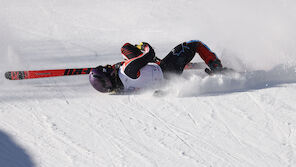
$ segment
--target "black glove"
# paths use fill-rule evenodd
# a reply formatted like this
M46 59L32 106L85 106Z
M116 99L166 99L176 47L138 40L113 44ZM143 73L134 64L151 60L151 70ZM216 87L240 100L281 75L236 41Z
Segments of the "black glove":
M213 60L215 61L210 61L208 64L208 65L210 69L206 68L205 71L207 74L211 75L219 73L223 73L223 71L224 71L228 68L223 68L223 67L220 60L218 59Z
M114 67L108 64L109 65L101 66L101 65L96 67L98 70L103 72L106 76L110 77L114 77L116 75L116 71Z
M219 59L215 59L214 61L210 61L208 64L208 65L212 71L219 71L223 69L221 62Z
M148 46L150 50L154 52L154 50L149 43L145 42L141 42L140 44L135 44L136 47L143 52L144 50L145 52L145 47Z
M141 42L140 44L135 44L135 48L136 46L139 50L144 51L145 44L146 45L150 45L149 44L145 42Z

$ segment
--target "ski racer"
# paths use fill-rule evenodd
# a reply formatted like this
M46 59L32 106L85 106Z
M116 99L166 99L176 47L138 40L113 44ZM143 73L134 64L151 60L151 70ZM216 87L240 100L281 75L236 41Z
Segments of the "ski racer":
M162 81L169 78L171 74L181 75L185 66L192 60L197 52L210 69L205 69L208 74L222 71L223 69L221 62L213 52L203 43L197 40L194 40L185 42L178 45L162 60L156 57L154 50L148 43L144 42L134 45L127 43L122 46L121 51L124 58L124 61L111 65L99 66L93 69L92 70L89 75L89 79L92 86L97 90L104 93L107 92L126 92L135 91L155 86Z

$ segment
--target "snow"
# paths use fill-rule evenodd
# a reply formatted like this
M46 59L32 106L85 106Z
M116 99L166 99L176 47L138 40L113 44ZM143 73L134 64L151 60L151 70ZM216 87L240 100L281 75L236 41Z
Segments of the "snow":
M164 0L160 1L148 0L103 1L97 0L47 0L1 0L0 11L0 85L0 167L60 167L128 166L204 166L211 167L233 166L289 167L296 166L296 71L295 46L296 42L295 21L296 2L292 0L254 0L244 1L226 0L222 1L190 0ZM186 71L182 77L172 79L163 89L168 90L169 94L162 97L153 97L153 91L148 91L135 95L108 95L97 92L90 85L87 76L60 77L18 81L9 81L4 78L4 72L10 70L50 69L80 67L92 67L100 64L115 63L121 60L120 47L126 42L136 43L143 41L150 42L161 59L175 46L181 42L195 39L203 41L221 58L224 65L242 72L230 75L209 77L202 70ZM198 62L200 58L196 56L193 61Z

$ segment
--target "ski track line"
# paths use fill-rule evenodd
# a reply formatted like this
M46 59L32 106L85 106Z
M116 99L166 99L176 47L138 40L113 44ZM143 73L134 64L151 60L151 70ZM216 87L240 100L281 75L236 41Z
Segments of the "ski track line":
M293 161L295 154L295 152L293 148L292 140L293 140L291 136L294 132L295 134L295 129L292 127L291 126L289 122L287 123L286 121L287 127L288 125L289 132L285 140L285 144L287 144L287 159L288 167L292 167L293 165ZM275 105L278 101L278 105L283 106L286 110L291 112L296 111L296 109L292 106L285 103L285 101L283 101L277 96L273 96L275 103L274 101ZM281 90L278 90L274 93L279 94L277 93ZM279 102L280 100L280 104Z
M76 143L71 137L67 135L67 133L62 130L53 122L51 120L49 117L46 117L44 120L44 122L51 133L50 137L62 143L67 146L71 146L74 150L76 150L74 154L86 155L88 158L90 155L91 151L88 149L84 147L80 144ZM64 151L63 151L66 156L68 156L68 157L71 161L73 163L75 158L73 158L73 155L68 155L70 154Z
M117 137L114 136L114 134L111 134L106 132L104 127L102 126L103 124L101 119L96 119L98 117L92 115L98 112L97 111L98 109L101 113L102 112L113 120L115 117L115 115L112 115L112 112L114 108L116 105L112 104L113 105L109 107L112 109L107 108L107 111L102 110L98 108L97 109L97 105L92 106L92 105L89 106L84 104L85 108L89 108L90 110L91 111L87 110L86 111L90 117L95 118L95 119L91 119L91 123L88 124L92 125L96 125L100 127L99 128L93 127L91 127L93 132L95 132L100 139L105 140L103 141L107 144L108 143L119 151L119 152L123 158L124 156L124 152L120 145L117 141L115 141ZM102 146L105 148L106 152L108 152L108 156L111 161L113 166L116 166L114 160L114 159L112 156L112 154L108 148L103 144ZM123 140L122 138L118 138L119 141ZM110 137L108 138L107 139L107 134ZM89 112L92 111L94 112Z
M215 147L214 149L212 148L212 150L217 150L213 152L217 152L218 149L220 152L220 154L224 154L224 156L228 157L230 159L236 160L241 163L242 160L238 158L235 157L229 153L226 152L222 149L217 146L212 146L214 145L210 144L204 140L203 141L201 136L196 137L198 136L192 134L192 133L185 130L181 128L174 126L176 125L168 124L173 127L180 132L189 136L193 137L198 140L202 141L204 144L209 146L210 147ZM233 166L236 166L234 165L230 162L230 161L223 158L211 152L207 151L205 151L213 155L214 156L215 156L219 159L223 161L225 161ZM253 164L246 160L243 161L247 162L250 165L257 166ZM206 150L208 149L203 149ZM184 106L183 107L184 109Z
M57 84L55 79L53 79L53 80L55 87L55 91L60 94L61 94L66 103L69 105L69 101L68 100L63 92Z
M273 96L275 102L273 103L280 105L282 107L284 107L284 109L289 110L289 111L294 113L296 111L296 107L294 107L295 105L293 106L289 104L286 104L288 103L284 100L280 99L280 96ZM280 94L279 92L283 89L278 89L280 90L276 90L275 94ZM296 93L296 91L294 92L292 93Z
M239 108L235 107L230 107L229 109L229 107L224 105L224 107L228 110L235 110L241 113L245 116L245 119L250 120L248 121L254 122L252 118L248 115L247 114L247 113ZM247 143L240 140L242 144L248 146L248 147L252 147L252 148L256 149L258 148ZM262 153L267 153L260 150L257 150ZM223 104L219 104L222 106L223 106ZM220 116L222 116L221 114Z
M240 145L244 146L244 144L239 138L237 134L232 130L231 129L227 124L224 117L221 113L220 111L218 111L218 110L212 102L208 102L208 103L211 107L214 110L210 111L212 112L212 115L218 115L217 119L218 118L220 117L221 118L220 120L229 133ZM218 104L221 106L226 107L222 105L224 104ZM216 112L217 110L218 112Z
M227 124L224 117L221 113L215 106L212 102L208 102L208 103L211 107L213 110L212 109L212 114L217 115L219 116L216 118L220 118L220 121L218 122L221 122L227 130L232 137L243 147L245 146L245 143L241 141L236 133L232 130L231 129ZM247 163L250 165L255 166L257 165L255 164L254 164L248 160L247 161L244 157L243 160L243 161ZM234 158L239 161L242 161L242 159L240 158L234 157L236 156L229 154L231 153L226 153L230 156ZM224 106L221 104L219 104L219 106ZM216 112L217 111L219 112Z
M44 116L44 114L40 114L41 112L36 113L38 109L41 111L43 110L38 106L40 105L36 105L37 107L38 108L37 110L33 110L31 106L30 109L25 111L31 111L26 113L32 116L29 118L33 118L33 121L32 121L35 125L35 123L43 129L45 129L47 124L47 123L44 122L40 117L46 118L48 116ZM7 104L16 110L13 111L16 111L23 112L24 109L23 108L21 109L15 104L11 104L7 103ZM22 138L22 142L25 143L31 143L31 144L35 143L35 141L30 139ZM17 134L21 134L20 132L21 130L17 128L13 128L15 127L9 125L8 127L12 127L10 128ZM42 164L43 161L38 157L33 157L35 162L38 164ZM38 138L38 139L43 141L46 142L45 137L45 136L40 137L39 135ZM53 136L51 135L45 135L48 137L53 138ZM52 143L46 143L49 145L53 148L55 147L50 144ZM36 104L39 104L39 100L35 100ZM37 151L39 155L40 157L41 155L40 151ZM71 158L67 155L65 156L68 156L69 160L72 162ZM39 142L41 146L43 144ZM32 134L30 134L28 135L32 136ZM18 135L17 135L19 137L23 137ZM36 126L35 128L37 128ZM21 104L22 106L22 103Z
M133 108L128 105L126 106L136 113L140 113L145 115L153 119L155 119L152 115L148 114L149 115L142 113L144 112L139 112L139 110ZM169 146L164 145L164 143L160 143L160 145L169 150L171 150L171 148L167 147ZM129 98L129 102L131 102L130 98L131 99L129 96L128 100ZM137 119L134 119L141 122L143 122ZM125 105L127 104L123 103L121 104ZM146 123L142 123L145 125L146 125ZM159 140L155 140L158 142L159 142ZM159 128L157 129L161 129L163 128ZM157 162L155 162L156 164L157 166ZM178 156L180 155L178 154L177 154ZM155 126L154 124L153 126Z
M38 122L43 122L43 127L47 127L51 133L53 135L48 135L53 139L59 141L65 145L67 146L71 146L72 148L76 150L76 153L72 152L64 151L64 153L71 161L73 163L75 158L72 156L80 155L84 155L91 159L90 157L90 153L94 153L88 149L84 147L80 144L75 142L71 137L67 135L67 133L58 127L56 123L53 122L49 116L42 114L44 115L40 115L41 112L36 115L36 112L35 114L35 118L38 118ZM58 88L54 88L56 94L60 94L63 96L60 98L58 98L58 100L62 100L61 98L63 98L66 103L69 104L69 102L63 92L59 88L59 86L55 86ZM40 111L44 111L40 108L40 105L35 105L39 107ZM43 120L41 121L40 116L43 117ZM39 100L36 101L40 104ZM56 82L54 79L54 83L56 84ZM71 154L73 155L69 155L69 153Z
M43 128L41 129L45 129L48 128L48 122L47 122L43 120L48 118L48 116L42 113L43 109L39 106L41 106L40 100L36 99L35 101L36 105L35 106L36 110L32 111L32 117L34 117L39 123L37 124ZM48 138L47 137L48 137L54 139L52 135L50 135L46 134L46 138L43 134L42 137L38 140L42 139L43 141L41 142L44 142L49 145L53 148L52 144L48 142ZM69 162L73 163L73 161L69 155L65 154L69 161ZM38 159L38 165L39 163L41 167L42 165L40 164L42 164L44 160ZM42 150L38 151L39 156L43 155L41 154ZM47 130L46 132L48 132Z
M96 132L94 133L107 144L108 143L112 145L113 147L117 148L119 152L120 152L122 156L122 150L111 141L113 140L110 140L106 139L106 133L103 126L102 125L102 121L97 119L90 119L91 123L88 123L88 125L96 125L100 127L101 128L98 128L90 126L92 130L92 132ZM95 113L97 112L95 112L97 109L96 104L95 107L89 106L84 104L85 112L87 112L88 115L91 116L94 114L88 110L86 109L88 108ZM105 144L102 144L103 148L104 147L111 162L114 167L116 166L114 161L112 157L109 149L105 147ZM111 112L105 112L103 113L112 118L114 117L109 113ZM96 157L96 152L94 152L92 151L93 156ZM100 129L104 132L102 132L97 129ZM115 137L111 136L112 139ZM96 118L94 115L93 118ZM101 112L103 111L101 110L100 110Z
M192 122L197 129L199 127L198 124L190 112L187 112L187 115L190 120L192 120ZM183 111L188 111L188 109L186 109L184 104L182 104ZM167 103L170 103L167 101L166 99Z
M288 167L293 167L293 162L295 159L294 160L295 153L293 147L291 143L291 140L289 136L287 143L287 147L288 151L287 156L288 160L287 164L288 162Z
M102 133L107 136L107 135L112 139L110 140L104 140L109 143L119 151L121 155L121 157L126 157L126 150L130 152L130 154L132 154L136 157L137 157L142 160L147 162L152 165L150 166L156 166L151 164L155 164L151 160L140 153L139 153L132 149L128 147L126 143L123 143L124 138L115 137L114 135L107 132L104 129L101 125L99 125L102 129L103 132L99 132L98 130L95 130L96 133L101 136ZM113 161L113 166L116 166L114 162ZM122 159L125 161L126 161L125 159L121 158Z
M270 159L274 159L275 158L271 156L269 152L263 151L259 149L257 148L259 147L254 146L251 144L245 143L247 142L241 142L244 144L249 147L253 148L253 149L258 151L259 153L260 151L260 155L264 154L270 158ZM250 120L248 115L245 114L245 111L243 111L240 109L236 107L234 109L238 111L243 113L245 115L246 115L247 119L253 122L253 121L251 118ZM229 107L222 104L219 104L220 106L224 106L225 108L229 108L228 110L231 111L229 110L233 110L233 108L230 108ZM278 155L274 155L278 157L279 161L284 163ZM224 117L221 114L219 115L222 117ZM264 157L260 157L264 159L266 158ZM266 115L266 113L262 113L265 115ZM263 133L265 133L264 131ZM268 162L267 160L266 162Z
M291 133L293 133L292 131L290 131L287 143L288 145L288 150L289 150L287 154L288 162L288 167L291 167L296 164L295 153L292 143L293 142L290 140L294 140L291 138ZM294 130L294 134L296 131Z
M125 139L126 140L128 140L124 137L120 137L114 136L114 134L106 132L103 126L102 127L102 122L99 120L97 120L98 124L98 126L100 126L103 132L99 132L96 127L94 130L94 131L100 135L98 136L102 136L101 133L108 134L108 136L113 140L104 140L112 145L117 148L119 152L121 152L123 158L126 154L126 153L127 152L123 151L123 147L135 156L149 163L150 164L155 164L150 166L157 166L157 164L147 157L140 152L138 152L128 147L127 142L123 143ZM131 137L133 135L132 134L128 128L126 126L124 122L120 117L120 115L117 111L117 110L120 111L121 110L121 106L120 104L124 105L124 103L121 103L119 100L118 105L111 104L113 105L108 108L107 107L107 112L103 112L106 114L110 116L114 121L115 117L123 127L127 133L129 137L130 141L131 140L138 145L142 146L146 151L147 152L149 152L148 148L145 146L139 143L138 142L138 141ZM130 114L129 117L130 118L138 121L140 121L135 118L130 117ZM110 113L114 113L115 115L110 114ZM115 143L115 144L113 143L114 141Z
M29 107L27 111L25 108L26 114L28 114L32 116L30 117L34 119L32 120L36 120L32 122L36 123L34 122L37 121L35 122L39 122L38 125L42 126L42 122L39 117L35 110L34 111L32 107ZM18 112L22 113L24 112L24 108L23 107L21 108L22 107L17 107L18 104L13 104L7 103L6 102L7 106L9 106L15 109L14 111L18 111ZM19 130L14 128L14 131L19 131ZM22 105L21 103L18 105Z
M111 135L114 141L110 141L110 142L114 142L116 144L114 144L120 151L121 149L122 155L122 157L125 157L127 151L131 153L129 154L135 155L133 156L137 157L150 164L150 166L158 166L157 163L158 162L155 162L148 157L144 155L144 154L140 152L142 151L136 151L128 146L128 142L126 142L124 143L122 138L114 137L113 135L109 134L110 137ZM105 134L108 134L106 131ZM142 145L141 145L142 147L144 146ZM145 149L147 149L146 147ZM124 151L124 155L123 153Z
M198 136L194 135L190 132L188 132L188 131L181 128L175 126L175 125L171 124L168 124L178 130L179 132L183 132L182 133L195 138L196 139L197 139L201 141L205 144L209 146L210 147L214 147L216 148L211 150L216 150L215 152L217 152L217 148L219 151L220 149L220 155L221 153L225 155L227 154L226 158L227 156L230 160L231 159L233 158L240 162L241 160L237 158L226 152L222 151L224 149L219 148L218 146L214 146L211 144L207 142L203 138L203 141L201 136ZM231 163L230 161L223 158L211 152L207 151L205 151L213 155L214 156L215 156L219 159L223 161L225 161L233 166L236 166L232 164ZM187 111L183 104L183 109L185 109L184 111ZM206 148L205 150L207 150Z
M198 127L198 123L196 121L193 117L191 113L188 112L187 115L192 121L194 125L194 126Z
M136 152L138 151L132 150L134 152L139 154L144 157L148 160L153 164L155 165L153 166L158 166L157 161L154 161L149 158L141 153ZM137 110L122 102L120 102L121 104L126 106L130 109L135 113L143 114L144 113L140 112ZM131 115L128 115L130 119L131 118L135 120L137 120L137 122L139 122L146 126L148 130L150 128L148 127L149 125L143 121L140 120L132 117L129 116ZM150 152L150 150L137 141L133 139L132 139L133 141L139 145L140 145L145 148L146 151L149 152ZM149 117L152 118L154 118L150 115L144 114L144 115ZM128 101L131 102L131 98L129 97L128 96ZM164 145L160 143L160 146L162 146ZM123 114L127 115L126 113ZM128 129L125 130L129 131ZM122 123L124 122L123 120ZM158 139L157 141L159 142ZM153 126L155 126L154 124Z
M147 110L146 112L150 113L153 117L159 121L172 133L183 143L192 151L197 155L199 155L191 145L184 140L186 139L184 139L174 131L175 130L170 127L169 126L165 121L159 118L152 112ZM189 158L193 160L198 164L201 164L205 166L211 166L208 164L206 164L206 161L204 159L198 160L185 154L184 152L183 155L183 156L187 156Z
M268 128L272 128L273 132L274 131L276 126L279 129L276 131L277 135L277 137L283 137L283 135L279 135L278 132L280 132L283 130L278 125L278 121L274 118L272 114L271 114L267 111L266 111L264 106L260 104L262 103L260 102L252 95L248 92L247 93L247 94L250 98L259 108L263 113L267 119L268 123L267 121L267 126ZM282 162L283 161L282 158L281 159L278 155L274 155L278 158L279 162ZM270 154L269 156L269 153L265 151L259 150L264 153L272 158ZM274 141L278 143L279 141L272 139ZM287 141L286 137L285 140L286 141ZM276 124L277 126L273 125ZM279 140L281 140L280 138Z
M117 112L120 111L120 106L114 106L117 108L113 108L112 111L110 109L109 111L112 112L113 111L115 113L117 118L122 126L125 130L132 141L138 145L140 145L145 149L145 151L149 152L148 148L145 146L143 147L144 146L132 137L133 136L131 132L127 127L123 120L121 118L119 113ZM151 164L154 164L154 166L158 166L156 162L152 161L152 160L145 156L141 153L134 150L128 147L125 147L136 154L134 155L136 155L141 158L147 161ZM137 119L133 118L129 116L129 118L136 119L134 120L140 121Z
M200 155L196 151L188 142L175 132L176 128L175 126L171 125L161 118L154 113L146 107L139 103L136 99L133 101L137 101L137 103L135 103L143 109L143 110L146 109L145 111L149 113L153 117L160 122L172 133L182 142L192 151L197 155ZM187 157L193 160L198 164L203 164L205 166L210 166L212 165L208 164L206 160L203 159L199 160L193 158L195 157L191 157L185 154L182 155ZM219 159L224 161L226 160L222 158L212 153L213 152L206 151L206 149L204 149L202 150L210 154L214 155ZM193 136L192 134L189 136ZM182 133L185 134L187 133Z
M268 121L267 125L271 126L270 125L270 124L273 126L268 128L272 128L272 130L275 130L276 127L279 129L275 132L283 132L281 131L283 131L280 127L278 122L280 122L278 119L277 121L275 117L274 119L274 117L270 112L266 111L265 107L252 95L250 94L252 93L247 92L247 94L250 98L259 108L264 114L266 117ZM282 139L282 137L286 135L280 135L278 133L276 134L280 136ZM276 124L277 126L275 126L273 125ZM275 123L273 124L271 123L273 123ZM281 140L280 138L279 140ZM286 138L285 139L286 141Z
M264 114L266 117L268 121L267 125L269 125L269 126L267 127L272 128L272 130L275 130L275 128L279 129L277 131L276 129L277 137L279 137L278 134L279 136L278 132L282 132L283 131L280 127L278 123L279 121L275 119L273 115L267 111L266 111L264 106L262 105L261 104L253 95L250 94L252 93L246 92L247 94L250 98L260 109ZM280 135L281 138L284 138L285 141L287 141L289 140L285 137L284 136L286 135ZM271 124L273 126L269 127L271 120L274 124ZM279 159L279 161L284 161L277 155L276 155ZM263 151L261 152L263 152L268 155L268 153ZM279 142L273 139L271 140L274 140L275 142ZM276 124L277 126L273 125ZM281 140L283 139L278 139Z
M259 101L256 99L255 98L255 97L248 92L247 93L247 94L251 100L255 103L256 107L257 105L259 109L264 113L265 117L266 119L267 117L267 128L269 124L270 126L270 124L273 125L271 122L272 120L274 123L278 123L277 122L273 116L274 115L272 115L268 112L267 112L263 106L264 105L261 105Z

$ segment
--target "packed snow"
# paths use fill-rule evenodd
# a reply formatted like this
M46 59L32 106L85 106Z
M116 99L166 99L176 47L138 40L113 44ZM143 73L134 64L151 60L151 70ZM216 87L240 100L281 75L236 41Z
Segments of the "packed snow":
M64 167L131 166L190 167L194 166L217 167L231 166L236 167L291 167L296 165L296 30L296 2L292 0L250 0L246 1L238 0L160 0L115 0L111 1L95 0L84 1L80 0L0 0L0 85L0 167ZM201 70L188 70L180 77L175 77L162 88L168 94L160 97L153 96L154 89L139 94L119 95L102 94L93 89L89 83L87 75L15 81L5 80L4 73L10 70L31 70L88 67L115 63L122 60L120 48L125 42L136 43L147 41L153 46L158 57L163 58L175 46L182 42L191 40L200 40L207 44L217 55L225 66L233 68L238 72L227 75L209 76ZM202 62L197 54L193 62Z

